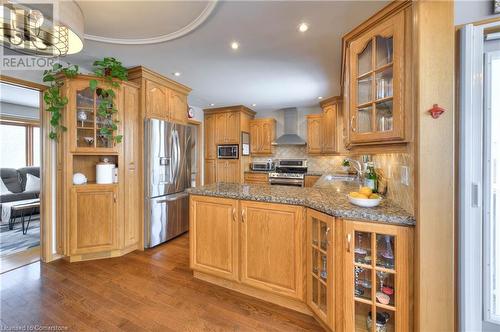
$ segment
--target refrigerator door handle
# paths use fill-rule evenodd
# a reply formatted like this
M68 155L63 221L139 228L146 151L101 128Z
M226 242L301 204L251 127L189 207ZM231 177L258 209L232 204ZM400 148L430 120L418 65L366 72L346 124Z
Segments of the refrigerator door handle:
M187 197L190 194L186 193L181 193L179 194L170 196L172 197L164 198L166 199L156 201L157 204L159 204L173 201L177 200L181 198Z
M175 142L176 157L175 160L175 183L177 186L177 183L180 171L180 141L179 134L177 130L174 130Z

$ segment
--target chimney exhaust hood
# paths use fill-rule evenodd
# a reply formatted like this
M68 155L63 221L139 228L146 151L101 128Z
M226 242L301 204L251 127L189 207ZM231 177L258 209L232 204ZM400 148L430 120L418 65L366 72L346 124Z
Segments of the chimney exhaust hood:
M275 140L272 144L280 146L281 145L291 145L304 146L306 145L306 141L300 137L297 133L298 133L298 113L297 108L287 108L283 109L284 114L284 134Z

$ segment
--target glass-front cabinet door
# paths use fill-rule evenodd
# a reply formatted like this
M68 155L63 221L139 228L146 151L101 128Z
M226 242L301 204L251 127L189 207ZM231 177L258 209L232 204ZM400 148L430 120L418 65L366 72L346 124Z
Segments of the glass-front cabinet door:
M346 299L345 310L347 326L346 331L388 331L409 331L409 316L409 280L411 237L412 232L409 227L367 223L354 221L345 221L346 251Z
M119 111L110 116L105 114L99 106L103 101L105 97L99 88L93 92L89 86L89 80L83 79L75 79L68 82L69 87L68 118L67 122L70 135L70 144L72 152L117 152L117 145L113 140L112 136L106 135L106 130L112 126L116 126L113 136L121 134L121 123L114 120L120 120ZM108 109L120 110L122 105L118 105L120 100L120 95L117 91L113 105L109 105Z
M350 143L361 143L380 142L404 139L404 119L403 115L404 75L404 14L400 13L385 21L352 42L349 48L350 78L349 118Z
M316 315L320 319L328 326L333 329L334 319L334 305L335 301L334 280L335 269L334 248L334 218L311 209L308 209L307 214L307 304Z

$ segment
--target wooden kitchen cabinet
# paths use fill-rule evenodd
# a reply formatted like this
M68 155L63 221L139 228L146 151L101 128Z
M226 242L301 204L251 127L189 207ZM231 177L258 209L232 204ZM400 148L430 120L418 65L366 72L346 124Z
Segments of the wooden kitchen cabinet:
M312 115L306 115L307 121L307 150L308 154L322 154L322 136L323 132L322 127L322 121L323 117L322 114L316 114Z
M139 89L131 86L124 86L124 138L124 151L125 177L126 185L123 186L124 194L124 206L128 210L124 215L124 246L128 247L142 242L142 225L141 221L143 217L143 188L142 179L143 175L142 170L142 136L140 133L140 129L142 121L139 109Z
M153 81L149 80L145 80L145 88L146 92L145 96L146 108L146 115L149 117L167 120L169 119L169 105L168 100L169 100L167 88Z
M409 227L344 220L345 240L345 260L344 264L345 274L345 315L346 331L369 331L376 332L375 324L371 324L371 330L368 327L367 321L372 312L387 320L385 326L388 331L411 331L410 314L411 294L410 290L412 286L410 278L412 263L412 238L413 230Z
M304 181L304 186L307 187L313 187L318 180L321 176L317 175L306 175Z
M238 234L239 224L238 201L230 199L196 196L190 196L190 267L194 270L227 279L232 280L238 280Z
M187 123L187 114L188 108L187 99L187 95L173 90L169 90L169 107L168 105L169 110L170 120L179 123Z
M272 143L275 139L276 124L276 120L272 118L264 118L262 119L255 119L250 121L250 151L252 155L273 155L273 148Z
M268 173L245 172L244 175L244 182L250 184L269 184Z
M304 300L304 294L303 284L304 278L303 264L304 226L304 208L297 206L245 201L240 201L241 211L241 252L240 262L241 266L240 277L241 282L247 285L273 293L297 299Z
M70 148L70 152L81 153L115 153L119 151L119 145L99 131L108 120L98 115L98 107L100 99L96 92L90 89L89 84L90 78L82 76L68 81L68 90L67 120L72 121L65 124L68 129ZM123 118L123 110L122 103L123 93L121 88L114 88L115 93L114 106L118 112L113 115L111 119L121 121L116 124L118 128L113 135L121 135L123 130L122 120Z
M227 112L215 114L215 138L216 144L239 144L240 140L240 121L238 112Z
M323 107L322 128L322 148L321 152L324 154L332 154L338 152L337 147L337 135L341 133L337 133L337 107L340 106L336 103L332 103L327 105Z
M94 185L74 186L71 191L70 232L70 236L69 255L79 255L116 249L118 245L117 240L117 215L118 185L104 185L92 184Z
M400 10L389 17L374 23L362 33L357 32L344 38L344 50L347 55L344 67L345 86L348 103L346 106L347 146L380 143L402 142L406 139L405 126L405 112L411 113L411 107L405 107L405 89L408 89L411 76L411 72L405 70L406 62L410 61L411 52L405 52L405 43L410 43L404 39L410 25L405 23L405 10Z
M214 159L207 159L206 158L205 163L204 186L205 185L207 185L212 184L217 182L217 176L216 178L217 172L217 167L216 160Z
M217 157L216 135L216 120L215 115L206 115L204 120L204 127L205 139L204 143L205 147L205 159L216 159Z
M335 303L336 299L335 284L335 275L340 273L337 269L337 260L334 249L336 246L334 234L335 234L335 218L311 209L307 209L307 220L306 225L307 229L306 254L307 295L306 300L307 304L316 316L319 319L333 331L335 322Z
M217 177L216 175L217 182L223 182L240 183L240 163L238 159L233 159L229 160L223 159L219 159L216 161L217 167L216 171Z
M308 154L315 154L328 155L344 153L341 135L343 130L342 113L341 104L342 106L342 99L338 95L324 100L320 104L322 108L322 113L307 115L307 148Z
M187 97L191 89L188 87L167 78L142 66L139 66L129 69L128 74L129 81L142 85L141 95L141 112L144 118L156 118L162 120L183 124L187 124Z

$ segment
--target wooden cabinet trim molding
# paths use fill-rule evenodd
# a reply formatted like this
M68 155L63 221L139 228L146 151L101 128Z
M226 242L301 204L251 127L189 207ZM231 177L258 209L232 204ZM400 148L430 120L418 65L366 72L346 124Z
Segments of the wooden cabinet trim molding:
M186 95L190 93L192 89L182 84L175 81L169 79L143 66L139 66L128 69L128 77L129 81L134 81L139 80L143 78L153 81L158 84L162 85L168 88L179 92Z

